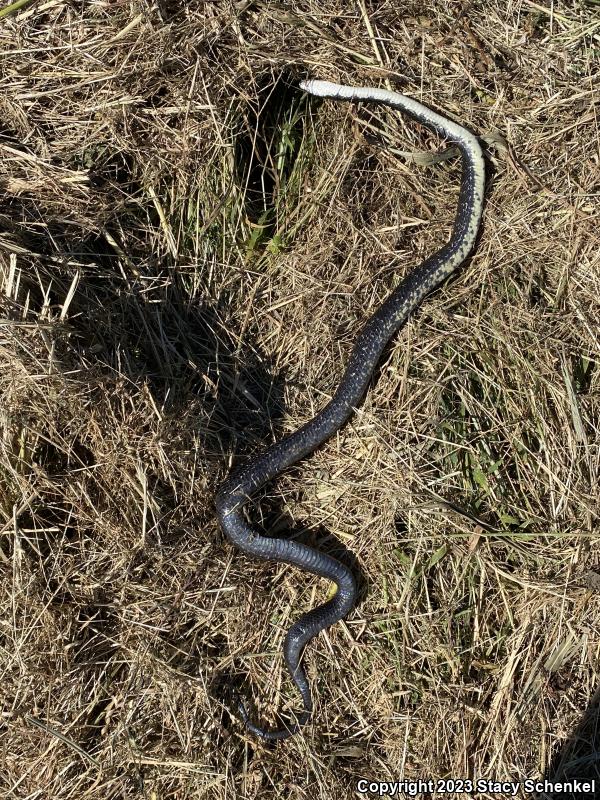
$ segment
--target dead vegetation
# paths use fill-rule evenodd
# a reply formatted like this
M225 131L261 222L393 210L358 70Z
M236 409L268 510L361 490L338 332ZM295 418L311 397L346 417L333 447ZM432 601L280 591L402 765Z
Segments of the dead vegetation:
M1 453L0 458L0 791L10 798L342 798L355 796L357 779L597 776L594 707L600 639L598 523L600 440L597 75L600 23L596 2L407 2L129 2L40 0L1 20L0 78ZM384 109L309 101L296 86L305 75L399 88L463 120L486 141L489 181L483 233L476 254L457 276L427 301L391 347L363 407L333 441L271 488L254 513L271 531L287 531L354 564L364 592L354 613L312 644L305 656L318 707L303 736L271 748L246 736L234 712L234 688L250 696L262 721L298 703L282 671L281 640L294 617L326 596L329 588L288 567L252 562L231 550L216 528L211 498L229 468L310 417L333 392L358 328L408 270L444 241L454 213L460 169L457 159L426 158L443 147L429 132Z

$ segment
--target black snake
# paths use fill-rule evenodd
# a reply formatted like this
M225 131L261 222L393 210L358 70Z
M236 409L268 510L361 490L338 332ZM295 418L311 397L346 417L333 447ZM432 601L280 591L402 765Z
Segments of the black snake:
M463 262L475 244L482 212L485 177L483 155L476 137L457 123L449 120L413 99L398 93L379 88L356 88L318 80L300 82L302 90L319 97L352 101L376 101L402 111L457 145L462 155L462 174L458 207L450 241L410 273L367 322L359 335L340 383L329 403L312 419L295 432L276 443L226 480L217 492L216 509L222 530L233 545L251 557L291 564L334 582L337 588L333 597L325 603L301 616L288 631L284 645L284 655L287 667L302 697L304 708L295 722L276 730L266 730L250 722L246 707L240 702L239 710L248 729L264 739L283 739L295 733L309 718L313 707L310 686L300 661L305 645L321 631L345 617L353 607L357 594L356 582L350 570L336 559L299 542L262 536L251 527L245 519L244 508L250 497L267 483L324 443L344 425L364 396L375 368L386 345L421 301Z

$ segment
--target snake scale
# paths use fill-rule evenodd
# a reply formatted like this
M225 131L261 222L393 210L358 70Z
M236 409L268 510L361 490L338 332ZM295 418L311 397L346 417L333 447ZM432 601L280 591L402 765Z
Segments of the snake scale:
M320 632L345 617L353 607L357 596L356 582L349 568L333 557L293 540L266 537L254 530L245 519L244 507L254 494L286 469L314 451L342 427L362 400L384 348L425 296L442 283L465 259L473 247L477 236L483 208L485 176L483 155L476 136L464 128L411 98L382 88L352 87L319 80L307 80L300 83L302 90L318 97L351 101L373 101L398 109L458 146L462 159L462 173L458 206L450 240L411 272L366 323L358 336L342 378L330 401L317 415L296 431L277 442L228 478L219 488L216 498L217 515L224 534L233 545L251 557L294 565L336 583L336 591L331 599L301 616L290 628L284 641L284 658L293 681L302 696L303 709L294 722L284 723L277 729L265 729L251 722L245 705L240 702L239 711L247 728L256 735L266 740L284 739L297 732L309 718L313 709L311 691L301 660L304 646Z

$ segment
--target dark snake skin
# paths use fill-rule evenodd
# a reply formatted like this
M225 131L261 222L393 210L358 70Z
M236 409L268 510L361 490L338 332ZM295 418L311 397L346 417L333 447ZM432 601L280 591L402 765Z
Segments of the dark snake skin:
M462 155L462 175L458 207L450 241L412 271L367 322L359 335L340 383L330 402L312 419L295 432L276 443L226 480L219 489L216 498L216 509L222 530L232 544L250 557L291 564L334 582L338 590L329 601L303 615L292 625L285 639L284 654L286 665L302 697L304 708L295 721L275 730L268 730L251 723L245 705L240 702L239 711L249 731L266 740L284 739L297 732L309 718L313 709L310 686L300 661L305 645L321 631L345 617L353 607L357 596L356 582L350 570L336 559L299 542L262 536L251 527L245 519L244 508L249 498L286 469L308 455L334 435L345 423L362 400L384 348L423 299L463 262L475 243L482 212L485 179L483 157L476 137L458 124L447 119L411 98L384 89L347 87L323 81L310 80L300 84L305 91L323 97L354 101L370 100L383 103L404 112L457 145Z

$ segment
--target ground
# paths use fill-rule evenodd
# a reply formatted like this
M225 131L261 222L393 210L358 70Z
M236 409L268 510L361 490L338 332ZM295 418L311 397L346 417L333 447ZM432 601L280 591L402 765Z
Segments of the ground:
M600 273L597 204L599 181L598 79L600 18L597 0L488 2L250 1L39 0L0 14L0 677L0 791L8 798L183 800L189 798L344 798L358 796L357 781L485 779L493 782L598 777L597 698L599 653ZM214 494L228 472L310 418L331 397L361 325L409 271L448 239L458 195L460 161L447 142L388 108L309 99L297 86L306 76L400 90L462 122L481 137L488 167L482 233L472 258L426 302L389 346L365 401L340 434L258 496L251 518L273 534L292 535L351 564L362 588L356 610L309 645L304 658L316 701L315 717L302 734L280 744L263 744L245 732L236 711L235 692L249 698L256 719L269 723L299 707L280 655L291 621L329 595L331 586L291 567L249 560L226 542L215 523ZM498 798L487 789L449 796Z

